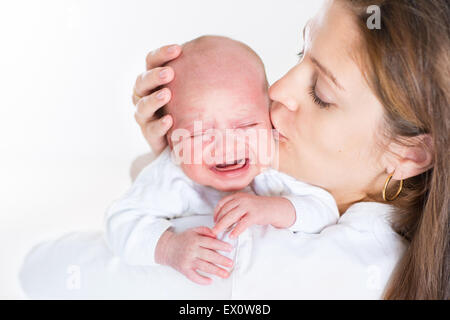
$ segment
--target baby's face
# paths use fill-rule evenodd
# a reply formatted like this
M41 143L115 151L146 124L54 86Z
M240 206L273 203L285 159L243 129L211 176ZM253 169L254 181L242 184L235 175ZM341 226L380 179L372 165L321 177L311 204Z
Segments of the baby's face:
M187 176L197 183L225 191L239 190L247 186L261 170L270 165L271 149L273 145L269 112L269 101L265 79L258 78L254 79L236 79L213 84L197 83L191 80L178 87L172 87L173 95L168 111L172 116L174 120L173 126L168 134L169 144L173 150L173 154Z
M249 48L242 44L228 38L208 36L198 39L186 44L180 57L169 63L175 69L175 79L167 85L172 93L172 97L166 108L166 112L172 115L174 123L167 137L175 159L187 176L197 183L225 191L239 190L247 186L261 170L270 165L273 147L272 130L269 114L269 97L264 67L258 56Z

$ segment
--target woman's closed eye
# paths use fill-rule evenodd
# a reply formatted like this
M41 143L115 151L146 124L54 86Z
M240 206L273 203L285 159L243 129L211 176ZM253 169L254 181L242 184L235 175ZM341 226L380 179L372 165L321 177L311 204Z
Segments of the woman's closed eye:
M331 106L333 104L331 103L323 101L320 97L319 98L316 92L316 86L317 82L310 88L309 93L312 99L315 104L319 105L320 108L327 108Z
M319 105L320 108L327 108L331 106L333 104L325 101L318 96L316 92L317 78L314 84L309 90L309 94L315 104ZM303 59L305 55L304 49L301 50L301 51L297 53L298 58L300 63Z

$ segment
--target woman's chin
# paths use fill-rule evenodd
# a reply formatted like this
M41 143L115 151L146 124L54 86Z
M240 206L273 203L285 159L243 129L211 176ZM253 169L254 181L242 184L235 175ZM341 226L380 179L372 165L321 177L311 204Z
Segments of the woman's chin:
M277 168L278 170L287 174L290 174L294 173L298 171L298 163L296 162L293 163L292 159L298 159L298 156L294 154L287 144L285 143L280 143L278 151L278 159Z

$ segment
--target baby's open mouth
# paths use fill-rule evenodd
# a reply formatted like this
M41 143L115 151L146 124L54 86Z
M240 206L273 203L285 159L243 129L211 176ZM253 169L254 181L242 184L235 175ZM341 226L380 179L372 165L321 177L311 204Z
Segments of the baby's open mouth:
M236 170L240 169L246 166L248 162L249 159L247 158L243 158L245 159L236 160L228 163L218 164L215 166L214 167L215 170L220 172L224 172Z

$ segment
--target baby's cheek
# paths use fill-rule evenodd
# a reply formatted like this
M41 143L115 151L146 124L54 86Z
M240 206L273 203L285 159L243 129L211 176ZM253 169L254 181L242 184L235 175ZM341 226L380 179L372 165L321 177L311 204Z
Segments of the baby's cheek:
M270 165L271 160L273 156L276 145L275 144L275 140L273 139L272 128L267 128L261 127L259 128L255 128L248 136L247 143L250 153L251 160L255 163L252 164L258 164L264 166Z
M186 170L192 171L194 169L188 169L187 165L192 165L209 167L215 164L214 159L215 150L214 145L211 140L209 140L202 136L198 136L194 137L188 137L181 140L173 146L173 153L178 165L182 164L186 166ZM195 170L199 170L201 169L195 167Z
M195 164L181 164L181 168L186 175L192 180L197 183L203 185L208 185L210 181L209 181L207 169L204 166Z

